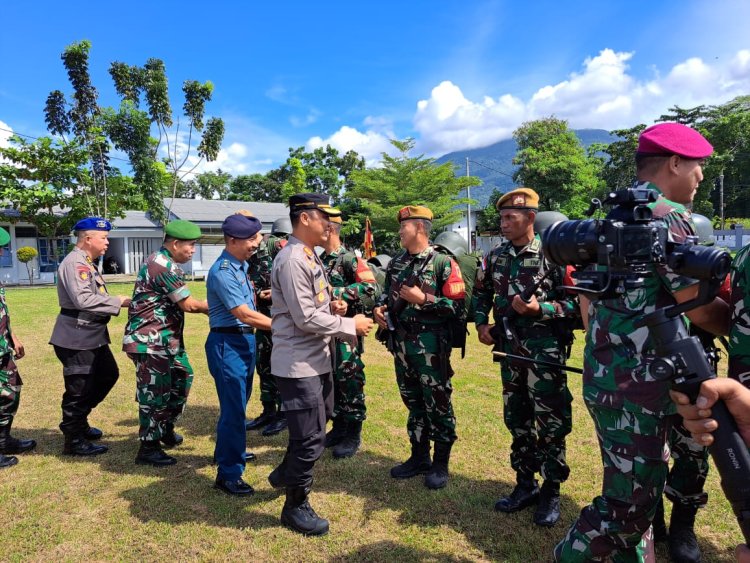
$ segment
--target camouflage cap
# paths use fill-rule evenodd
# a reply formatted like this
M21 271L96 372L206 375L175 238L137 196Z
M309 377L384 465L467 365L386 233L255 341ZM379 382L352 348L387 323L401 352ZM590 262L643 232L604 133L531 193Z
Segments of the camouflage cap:
M164 230L166 236L180 240L198 240L201 236L201 230L197 225L189 221L183 220L175 220L167 224Z
M422 206L405 206L398 213L398 221L401 222L405 220L416 219L422 219L432 221L433 219L433 213L429 208Z
M505 194L497 200L496 205L497 211L503 208L510 209L528 209L537 210L539 203L539 196L533 189L522 187Z

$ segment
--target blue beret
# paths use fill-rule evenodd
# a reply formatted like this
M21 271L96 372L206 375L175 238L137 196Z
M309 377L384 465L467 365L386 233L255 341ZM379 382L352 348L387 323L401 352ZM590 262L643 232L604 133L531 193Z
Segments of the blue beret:
M78 221L73 228L74 231L90 231L94 230L101 231L110 231L112 228L112 224L107 220L100 217L88 217Z
M256 235L262 229L262 222L255 217L250 217L239 214L235 214L227 217L222 224L222 230L225 235L239 239L247 239Z

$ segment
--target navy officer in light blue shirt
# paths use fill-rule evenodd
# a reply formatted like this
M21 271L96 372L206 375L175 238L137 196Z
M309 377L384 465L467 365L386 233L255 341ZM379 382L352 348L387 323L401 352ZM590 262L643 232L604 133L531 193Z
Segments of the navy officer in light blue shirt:
M271 330L271 319L256 311L254 290L247 271L247 261L256 250L262 239L260 221L254 217L237 214L226 218L222 225L226 247L209 271L206 283L210 330L205 346L209 371L214 378L220 405L215 451L215 458L218 468L215 487L233 495L251 495L254 489L242 479L246 461L245 408L252 389L252 380L256 359L254 329Z

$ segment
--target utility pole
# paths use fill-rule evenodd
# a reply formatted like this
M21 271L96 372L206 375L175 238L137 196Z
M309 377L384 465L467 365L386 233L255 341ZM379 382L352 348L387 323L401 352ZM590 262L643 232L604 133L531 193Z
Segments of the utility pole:
M724 176L723 169L719 176L719 185L720 207L720 222L721 230L724 230L725 226L724 203Z
M472 246L471 215L471 204L467 202L467 242L468 252L471 253L472 251ZM469 170L469 159L470 158L466 157L466 173L467 179L470 175ZM470 202L471 199L470 192L470 186L467 185L467 198Z

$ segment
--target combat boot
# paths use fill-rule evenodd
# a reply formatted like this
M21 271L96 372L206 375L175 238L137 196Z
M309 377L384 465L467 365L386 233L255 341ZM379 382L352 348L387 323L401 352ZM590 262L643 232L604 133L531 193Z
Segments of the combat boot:
M108 447L103 445L93 444L81 436L79 435L65 435L65 441L63 450L63 454L67 455L84 456L92 456L102 454L108 451Z
M37 444L36 441L31 439L25 440L18 439L10 435L12 423L12 421L4 426L0 426L0 454L20 454L31 450L35 448Z
M560 483L553 482L545 480L540 491L538 505L533 518L534 524L545 527L551 527L555 525L560 517Z
M278 434L287 428L288 424L285 416L283 412L278 412L275 416L273 421L267 425L265 429L261 433L262 436L272 436Z
M173 465L177 462L176 458L168 455L161 449L159 440L143 440L141 442L139 450L135 459L135 464L143 464L158 467Z
M391 468L390 473L393 478L401 479L410 478L420 474L426 473L431 468L430 451L430 444L429 440L426 436L419 442L413 439L411 440L411 456L403 463L395 466Z
M286 500L281 513L281 522L293 530L305 535L318 536L325 535L329 530L329 523L326 519L320 518L309 504L308 499L310 487L286 487Z
M166 426L165 431L160 440L164 447L169 448L175 447L180 445L184 442L183 436L175 432L173 423L167 423Z
M276 404L273 402L263 402L263 410L261 414L254 419L245 421L245 427L248 431L262 428L270 423L275 419L276 413Z
M538 503L539 491L538 482L534 479L532 474L517 473L517 484L509 496L499 499L495 504L495 510L501 512L510 513L515 512L532 505Z
M663 497L658 502L654 518L652 522L653 533L655 541L660 542L666 541L668 537L668 534L665 522L664 506Z
M14 456L7 456L0 454L0 468L9 467L18 464L18 459Z
M449 477L448 467L452 446L452 442L435 442L434 454L431 467L425 477L424 482L426 487L433 490L443 488L447 485Z
M328 448L336 446L342 442L346 436L347 426L347 421L340 415L332 419L332 429L326 433L325 442L325 448Z
M354 456L358 450L361 444L361 434L362 424L361 420L356 422L348 422L346 426L346 434L339 444L333 449L333 457L340 459Z
M673 503L669 531L669 550L670 558L676 563L700 563L701 559L701 554L694 531L695 518L697 511L697 507L677 503Z

